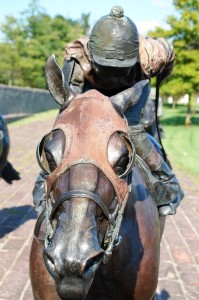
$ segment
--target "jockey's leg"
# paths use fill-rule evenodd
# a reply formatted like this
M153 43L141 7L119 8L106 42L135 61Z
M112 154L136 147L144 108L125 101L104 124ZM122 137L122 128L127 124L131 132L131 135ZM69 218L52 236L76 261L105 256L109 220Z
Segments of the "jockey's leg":
M154 186L156 190L156 203L159 209L159 214L163 216L175 214L178 206L184 195L182 190L177 179L171 170L162 157L162 156L156 149L154 145L151 141L148 135L145 131L143 124L140 122L142 115L143 110L147 101L150 91L150 84L144 88L141 96L138 102L134 106L127 110L125 114L127 118L129 126L129 131L130 137L136 149L136 153L143 159L148 166L154 176L158 181Z
M129 127L130 138L135 146L136 152L145 162L148 166L152 173L159 181L155 184L156 196L156 202L158 206L160 215L171 215L176 213L176 209L178 206L184 195L182 190L177 179L162 157L158 152L148 136L145 131L143 124L138 124Z

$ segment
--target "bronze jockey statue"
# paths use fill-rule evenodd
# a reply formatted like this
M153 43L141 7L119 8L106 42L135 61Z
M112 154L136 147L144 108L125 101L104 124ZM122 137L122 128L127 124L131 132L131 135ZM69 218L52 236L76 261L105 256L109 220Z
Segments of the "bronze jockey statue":
M109 15L104 16L97 21L92 29L89 37L86 37L69 44L66 48L65 60L63 70L66 80L74 92L81 93L89 89L97 89L105 95L110 96L114 95L132 86L140 80L157 76L159 83L170 75L173 68L175 55L172 45L162 38L144 38L139 35L136 26L132 20L124 15L123 9L119 6L114 6ZM178 206L184 195L177 179L161 155L161 147L157 146L145 131L143 124L140 122L144 108L150 92L150 86L148 85L137 104L127 109L125 115L128 121L130 137L136 149L136 153L144 160L153 175L157 180L155 187L158 204L159 214L163 216L175 214ZM35 206L38 212L42 211L40 206L45 205L44 179L45 175L41 172L37 180L33 193Z

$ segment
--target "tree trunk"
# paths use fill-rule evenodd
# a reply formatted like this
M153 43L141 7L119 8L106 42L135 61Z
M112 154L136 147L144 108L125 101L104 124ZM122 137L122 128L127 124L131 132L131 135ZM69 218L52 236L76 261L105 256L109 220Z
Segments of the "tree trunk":
M192 109L192 100L191 102L192 98L192 96L193 95L189 94L189 99L187 107L187 112L186 116L185 123L186 126L190 126L191 124Z
M174 96L173 98L172 105L172 109L175 109L176 107L176 100Z

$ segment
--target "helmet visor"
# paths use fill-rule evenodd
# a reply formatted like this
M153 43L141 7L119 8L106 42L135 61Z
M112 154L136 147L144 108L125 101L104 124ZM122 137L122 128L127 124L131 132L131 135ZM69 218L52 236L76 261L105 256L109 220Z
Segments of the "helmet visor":
M105 51L104 56L99 56L96 54L92 54L92 58L95 63L102 66L113 67L123 68L130 67L134 66L138 60L137 56L129 58L123 58L122 57L121 53L116 57L118 58L112 57L111 58L110 51ZM114 56L116 56L117 55L115 51L114 52ZM124 57L124 55L122 56Z

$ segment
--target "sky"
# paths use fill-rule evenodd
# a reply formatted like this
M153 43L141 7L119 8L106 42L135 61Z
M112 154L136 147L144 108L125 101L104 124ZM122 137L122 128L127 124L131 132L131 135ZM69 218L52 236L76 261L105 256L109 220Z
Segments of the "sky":
M174 7L171 0L102 0L76 0L72 1L62 0L38 0L39 6L43 8L45 12L53 17L59 13L65 17L70 18L76 20L80 19L82 13L90 13L90 23L91 27L99 18L109 13L113 5L118 5L122 6L124 10L124 14L129 17L134 21L137 26L140 33L144 35L148 30L153 30L156 26L160 25L162 27L166 28L167 24L166 23L167 16L175 13ZM31 0L0 0L0 24L4 21L6 15L19 16L21 12L26 11Z

